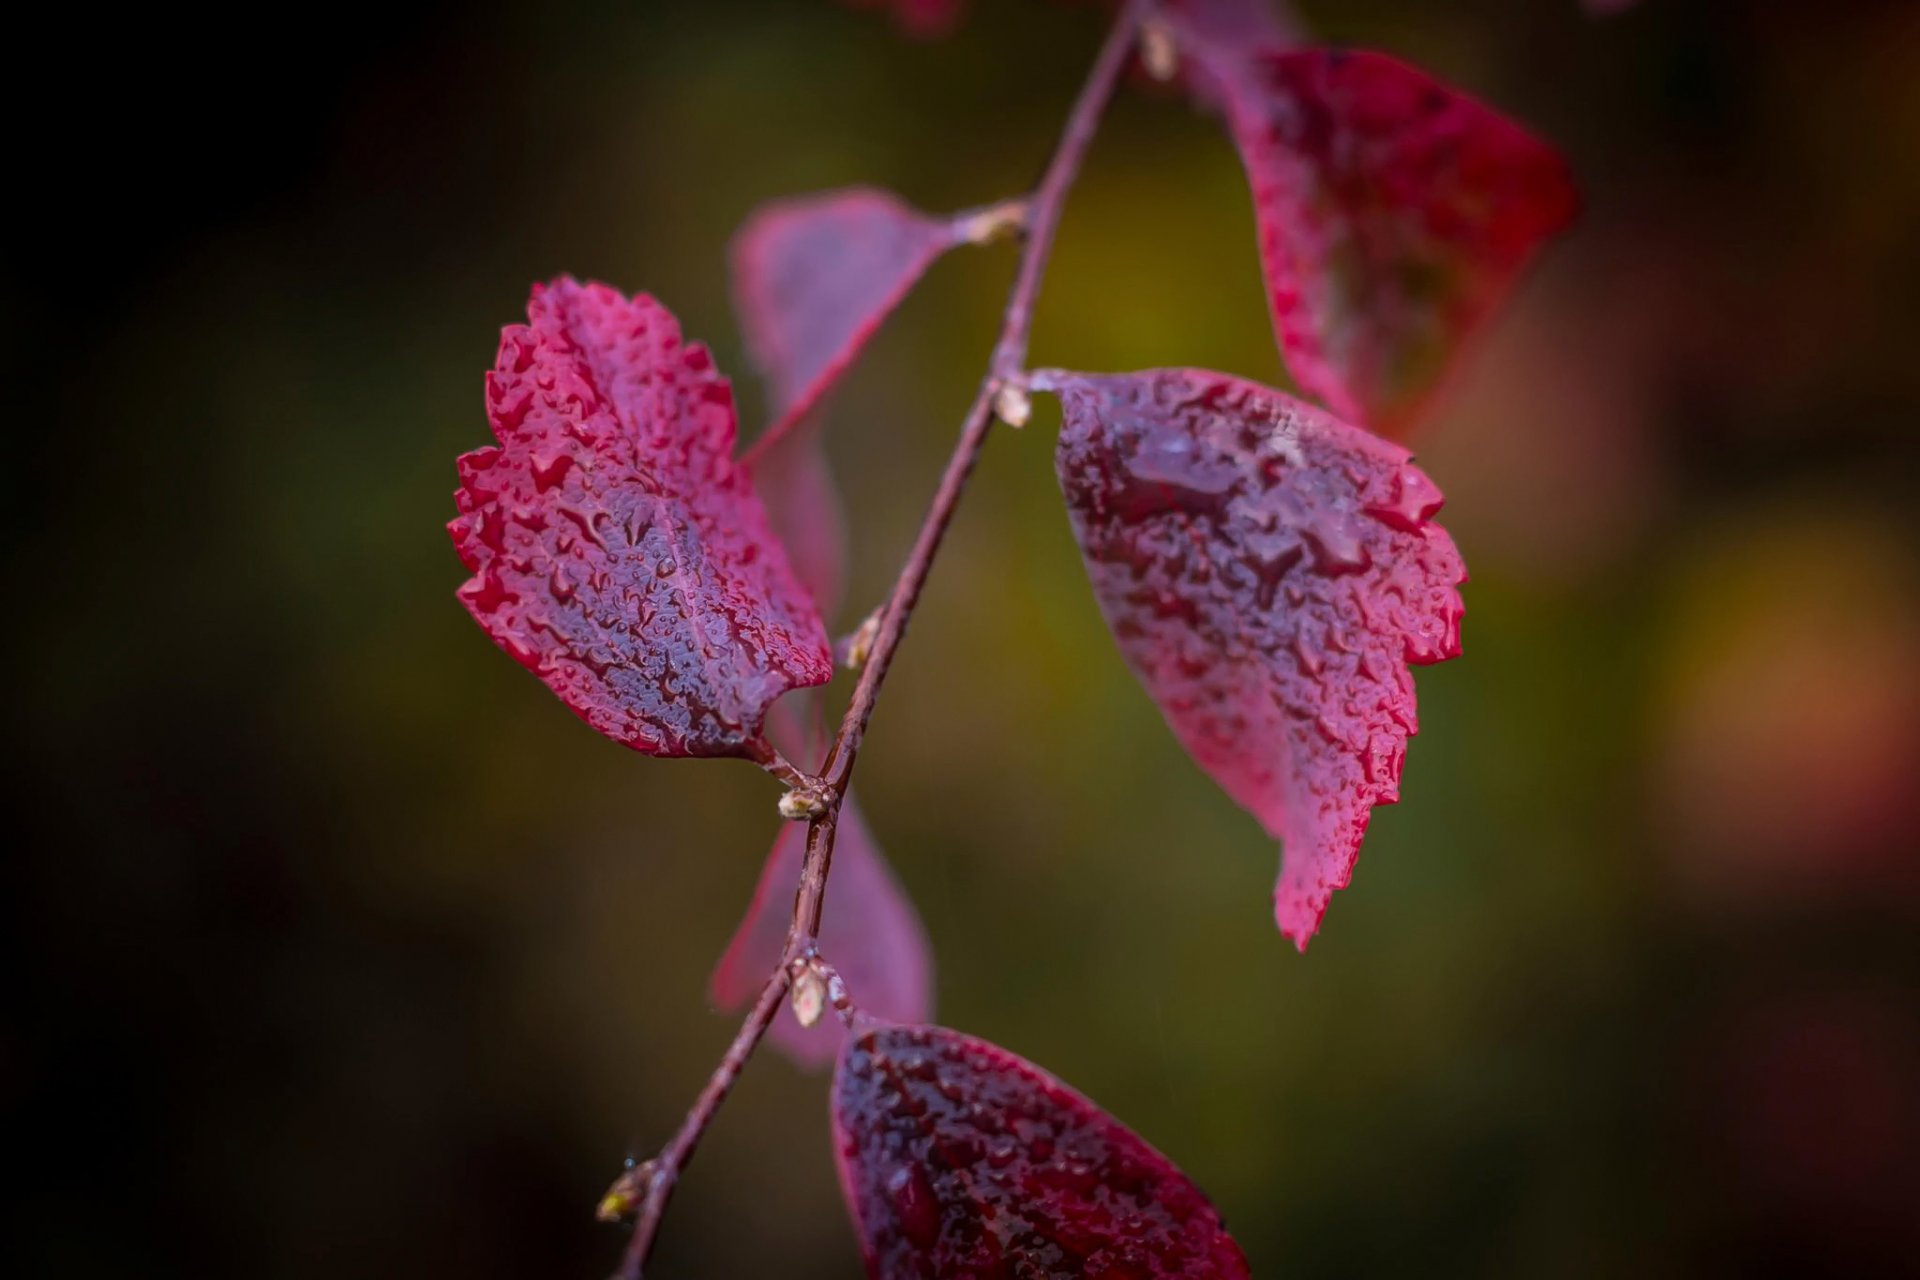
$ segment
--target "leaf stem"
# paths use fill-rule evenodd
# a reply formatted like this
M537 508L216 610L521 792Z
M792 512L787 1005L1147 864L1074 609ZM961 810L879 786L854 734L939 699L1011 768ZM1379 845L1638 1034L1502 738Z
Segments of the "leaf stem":
M763 737L751 740L746 744L744 752L746 758L789 787L796 790L809 788L816 784L816 779L789 761Z
M1025 241L989 368L963 420L958 439L910 551L885 604L869 653L820 774L827 806L812 819L784 956L673 1138L652 1161L645 1195L617 1280L639 1280L672 1192L703 1134L771 1022L791 982L790 965L816 948L841 806L881 688L969 478L993 425L995 400L1002 387L1021 383L1033 312L1064 204L1136 41L1150 0L1126 0L1073 106L1046 170L1025 208Z

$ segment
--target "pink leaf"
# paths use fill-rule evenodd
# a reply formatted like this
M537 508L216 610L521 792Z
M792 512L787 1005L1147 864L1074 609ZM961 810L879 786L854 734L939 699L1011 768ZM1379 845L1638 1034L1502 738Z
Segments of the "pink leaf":
M1159 370L1122 376L1042 375L1035 385L1061 392L1065 418L1055 461L1076 534L1102 610L1124 655L1195 761L1284 844L1284 860L1275 898L1278 926L1304 950L1333 891L1347 884L1373 805L1396 801L1405 743L1417 726L1410 664L1430 663L1458 655L1463 565L1447 533L1432 521L1442 496L1403 449L1270 389L1210 371Z
M850 793L842 807L818 946L822 957L840 973L853 1000L867 1013L888 1019L922 1021L932 1015L932 958L920 917L887 864ZM756 996L782 956L805 851L806 826L789 822L776 839L747 912L711 978L711 998L726 1010L743 1007ZM833 1059L845 1034L839 1020L830 1013L809 1029L783 1013L768 1033L779 1048L803 1069L818 1069Z
M1386 434L1402 434L1444 380L1466 338L1495 310L1540 242L1568 223L1576 206L1565 164L1554 150L1496 112L1394 59L1378 53L1260 47L1213 39L1198 25L1182 28L1181 45L1201 97L1223 107L1252 185L1261 253L1277 337L1294 378L1338 415Z
M768 706L788 689L825 683L833 671L823 623L792 571L745 472L729 462L736 431L732 392L703 345L684 343L675 318L654 300L564 278L532 291L528 325L506 327L487 387L488 411L498 442L459 459L458 515L448 527L471 578L457 594L486 632L600 732L637 750L661 757L753 754Z
M812 597L823 619L835 617L844 599L848 556L845 514L821 439L818 418L805 422L751 462L754 486L764 501L773 528L785 548L797 577Z
M1204 1194L1164 1156L1093 1103L1032 1064L992 1044L935 1026L882 1026L850 1036L839 1062L832 1094L836 1152L843 1191L860 1237L869 1276L882 1280L922 1280L933 1277L1092 1277L1104 1280L1232 1280L1249 1276L1248 1264Z
M934 261L961 239L962 222L923 215L889 193L868 187L778 201L759 209L737 233L731 252L736 305L751 355L768 378L775 419L762 442L779 438L813 407Z
M1206 50L1243 51L1258 47L1277 48L1296 43L1304 37L1300 23L1287 7L1272 0L1163 0L1162 9L1186 41L1202 46Z

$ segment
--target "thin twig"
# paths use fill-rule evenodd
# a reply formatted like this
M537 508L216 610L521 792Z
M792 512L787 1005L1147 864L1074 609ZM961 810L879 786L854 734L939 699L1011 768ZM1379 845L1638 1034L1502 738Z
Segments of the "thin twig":
M961 434L909 556L897 580L843 721L821 775L836 796L843 794L882 683L925 582L933 559L991 427L993 402L1000 387L1021 377L1034 305L1049 257L1063 204L1131 52L1137 30L1148 7L1146 0L1127 0L1074 105L1053 156L1027 209L1027 238L1006 307L991 366L964 421Z
M669 1143L650 1161L645 1196L639 1208L634 1232L618 1275L638 1280L676 1184L699 1141L777 1013L788 989L788 969L783 963L769 979L748 1016Z
M783 958L672 1140L651 1162L646 1193L617 1280L639 1280L673 1190L704 1132L772 1020L790 985L790 964L812 952L817 942L837 830L838 812L880 690L971 473L992 426L996 396L1003 387L1021 385L1033 310L1065 200L1128 60L1150 0L1126 0L1076 101L1048 166L1026 208L1026 238L989 369L964 419L960 434L913 545L890 594L852 696L820 774L826 807L810 824L805 857Z

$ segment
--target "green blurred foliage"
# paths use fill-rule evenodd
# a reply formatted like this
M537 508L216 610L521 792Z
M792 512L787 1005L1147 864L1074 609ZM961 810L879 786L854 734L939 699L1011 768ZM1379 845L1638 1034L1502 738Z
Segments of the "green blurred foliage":
M861 755L861 799L935 940L942 1019L1044 1063L1136 1126L1214 1194L1262 1275L1894 1273L1920 1253L1920 954L1916 954L1916 412L1920 410L1920 24L1911 5L1652 1L1603 23L1569 0L1302 4L1328 38L1398 51L1508 109L1569 149L1587 201L1418 442L1472 570L1465 658L1419 674L1422 716L1400 806L1378 813L1357 875L1304 958L1271 925L1272 843L1187 762L1115 654L1084 582L1050 470L1053 409L992 440ZM774 785L743 765L647 762L598 739L479 634L452 599L451 459L486 438L479 379L532 281L566 271L656 293L737 377L748 430L762 411L726 301L726 239L764 198L871 180L938 211L1018 192L1036 175L1100 32L1092 6L984 2L951 40L921 45L826 0L646 2L557 8L511 4L336 12L247 59L171 14L83 34L103 120L30 113L19 171L39 178L4 279L18 450L7 477L14 683L8 763L25 840L8 865L23 1012L0 1037L0 1068L32 1171L7 1234L28 1275L598 1275L619 1245L589 1214L619 1160L668 1134L732 1030L702 993L774 832ZM1035 331L1035 363L1098 369L1196 363L1278 382L1242 176L1219 130L1170 94L1134 89L1114 108L1066 218ZM1012 263L1005 246L943 261L835 397L830 441L857 539L848 630L895 573L985 358ZM858 1269L831 1172L822 1085L770 1055L747 1074L677 1196L657 1267L666 1276L848 1276ZM1755 841L1756 804L1796 820L1791 841Z

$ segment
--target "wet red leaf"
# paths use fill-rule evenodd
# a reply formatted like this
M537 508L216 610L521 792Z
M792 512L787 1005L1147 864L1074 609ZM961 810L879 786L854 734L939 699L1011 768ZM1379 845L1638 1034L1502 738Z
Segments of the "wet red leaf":
M1396 801L1405 743L1417 728L1411 664L1433 663L1458 654L1462 562L1446 532L1432 521L1442 496L1404 450L1272 389L1207 371L1163 370L1125 375L1045 375L1035 384L1061 392L1065 415L1055 463L1098 601L1121 650L1195 761L1284 844L1283 866L1275 894L1277 924L1302 949L1315 931L1333 890L1346 886L1373 806Z
M1391 435L1404 433L1442 383L1471 333L1497 308L1539 243L1568 223L1576 206L1566 166L1558 153L1501 114L1391 57L1373 52L1281 47L1222 38L1218 27L1189 18L1178 38L1195 91L1224 112L1250 178L1273 323L1290 370L1302 387L1343 418Z
M850 994L863 1010L883 1018L917 1022L932 1016L932 955L918 914L884 858L851 793L842 806L818 944L820 955L840 973ZM724 1010L743 1007L754 999L782 957L805 850L806 826L789 822L776 838L747 912L711 978L711 999ZM768 1035L796 1065L814 1070L832 1061L846 1032L831 1012L809 1029L790 1016L778 1017Z
M1155 1280L1172 1277L1223 1280L1250 1275L1246 1260L1204 1194L1166 1158L1100 1108L1039 1068L997 1046L943 1028L920 1026L862 1027L846 1042L834 1080L833 1115L838 1168L870 1276L885 1280L929 1280L936 1277L1086 1277L1098 1280Z
M730 462L736 428L732 392L703 345L685 343L673 315L649 296L626 298L609 287L562 278L532 291L527 324L506 327L486 389L489 414L498 443L463 455L451 536L472 577L457 593L482 628L591 724L613 740L660 757L734 755L754 751L768 705L789 689L826 683L833 671L823 623L789 566L745 471Z

